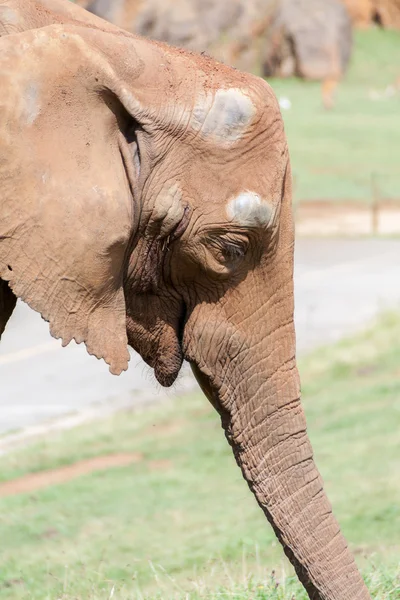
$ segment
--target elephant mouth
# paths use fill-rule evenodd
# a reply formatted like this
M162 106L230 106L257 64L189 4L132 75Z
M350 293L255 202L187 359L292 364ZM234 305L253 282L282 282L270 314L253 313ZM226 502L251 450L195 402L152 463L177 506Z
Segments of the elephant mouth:
M182 302L181 309L177 322L176 328L172 328L167 325L158 343L156 358L153 368L157 381L164 387L171 387L175 382L178 376L182 366L184 358L183 351L183 335L186 318L186 309Z
M154 323L150 320L156 312L153 312L155 303L160 306L161 302L159 297L142 296L142 300L146 305L145 311L135 311L135 316L128 316L127 325L128 343L154 371L157 382L164 387L171 387L175 382L181 369L184 357L182 347L183 334L186 320L186 310L182 302L179 311L172 311L172 314L166 314L161 318L157 318ZM163 307L168 308L164 302ZM147 318L148 314L152 316Z

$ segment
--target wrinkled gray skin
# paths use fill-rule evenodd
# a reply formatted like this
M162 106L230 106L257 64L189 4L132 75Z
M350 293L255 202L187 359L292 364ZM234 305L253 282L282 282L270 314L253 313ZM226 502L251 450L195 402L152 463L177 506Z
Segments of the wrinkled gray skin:
M160 384L172 385L184 358L189 361L202 389L221 416L222 426L244 476L312 600L366 600L370 598L326 497L307 434L295 357L295 336L293 320L293 235L290 164L282 120L274 94L264 81L200 57L121 32L64 0L10 0L0 2L0 20L4 36L0 41L1 120L0 125L0 294L10 302L9 288L49 321L52 333L67 343L71 338L85 343L90 352L106 360L115 374L127 368L127 342L153 367ZM11 311L8 303L0 319L3 324Z

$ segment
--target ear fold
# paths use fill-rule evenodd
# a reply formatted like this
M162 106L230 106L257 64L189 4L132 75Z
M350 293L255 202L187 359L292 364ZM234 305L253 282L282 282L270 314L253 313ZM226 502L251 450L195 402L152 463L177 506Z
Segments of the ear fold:
M0 340L3 333L7 323L15 307L17 299L9 287L6 281L0 280Z
M51 334L67 344L73 339L86 343L88 352L109 362L111 372L118 373L127 368L128 359L125 300L122 286L125 256L133 225L131 189L121 156L121 136L116 117L99 93L90 88L90 83L100 77L99 68L79 36L70 35L57 26L2 38L0 42L0 191L0 278L8 282L12 291L50 322Z

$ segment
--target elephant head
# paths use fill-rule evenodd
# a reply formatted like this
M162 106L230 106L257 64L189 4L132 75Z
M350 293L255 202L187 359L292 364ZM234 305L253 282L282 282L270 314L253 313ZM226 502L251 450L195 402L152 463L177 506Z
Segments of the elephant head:
M240 72L208 59L96 24L92 26L58 24L3 37L0 41L1 116L0 133L0 277L14 292L50 322L51 333L67 343L72 339L86 344L88 351L106 360L115 374L127 367L127 342L152 366L161 385L172 385L184 358L189 361L202 389L221 416L222 424L242 473L282 544L311 598L328 600L367 599L369 595L332 512L315 465L300 401L299 379L296 367L293 315L293 227L291 209L291 177L287 145L278 104L270 87L262 79ZM19 2L7 2L18 27ZM55 10L66 5L54 0Z

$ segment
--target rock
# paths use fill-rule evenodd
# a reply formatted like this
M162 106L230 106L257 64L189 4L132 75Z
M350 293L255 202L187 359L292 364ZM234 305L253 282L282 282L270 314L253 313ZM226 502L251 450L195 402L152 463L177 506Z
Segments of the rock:
M352 29L349 15L344 6L337 0L281 0L273 19L269 26L265 51L264 70L265 75L276 75L285 77L295 75L308 79L339 79L346 70L351 55L352 43Z
M92 0L86 3L88 4L86 8L95 14L105 19L122 28L124 28L134 32L136 28L135 20L139 11L143 5L148 4L143 0Z
M266 75L285 76L295 75L310 79L338 80L345 70L351 53L352 41L351 21L347 12L340 0L228 0L139 0L92 0L89 9L96 14L141 35L200 52L204 51L223 61L245 70L252 70Z
M185 47L195 51L206 51L211 52L212 47L219 44L224 36L229 37L232 29L239 18L243 9L242 0L232 0L228 3L217 0L163 0L162 4L159 0L146 0L142 9L138 12L135 31L140 34L154 39L158 39L175 45Z
M89 5L91 1L92 0L72 0L74 3L86 9L88 9Z

